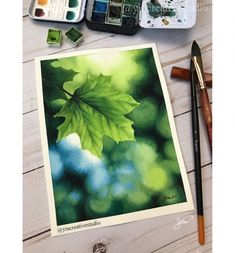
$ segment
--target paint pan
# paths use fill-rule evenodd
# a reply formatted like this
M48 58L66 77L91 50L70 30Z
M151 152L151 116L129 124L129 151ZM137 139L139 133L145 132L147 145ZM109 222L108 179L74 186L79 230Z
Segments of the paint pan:
M108 9L108 13L106 19L106 23L116 25L121 25L122 8L122 5L118 5L110 4Z
M74 20L76 16L76 12L72 11L71 12L70 10L66 12L66 20Z
M77 8L79 5L79 0L69 0L68 3L68 7L71 8Z
M102 13L106 13L107 9L107 2L97 1L95 1L93 11Z
M38 8L36 8L35 11L35 16L38 17L43 17L45 14L46 13L42 10L44 9Z
M106 17L106 13L102 13L96 12L93 11L92 16L92 20L95 22L103 24L101 23L103 23L104 25Z
M81 41L83 39L83 35L80 31L73 27L69 29L65 34L65 36L66 40L74 46L78 46L78 45Z
M46 6L48 4L48 0L37 0L37 4L41 6Z
M123 17L122 20L122 26L127 28L131 28L135 27L136 21L136 19L132 17Z
M60 47L62 43L62 34L60 30L49 29L48 31L47 40L47 44L50 46L56 47Z

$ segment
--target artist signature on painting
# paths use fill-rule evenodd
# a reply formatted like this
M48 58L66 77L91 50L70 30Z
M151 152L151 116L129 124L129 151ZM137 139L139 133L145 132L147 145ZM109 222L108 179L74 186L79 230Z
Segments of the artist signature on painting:
M190 215L183 217L184 218L178 217L176 218L176 222L177 222L173 227L174 230L179 230L183 224L186 224L193 220L194 216L195 215Z
M163 200L172 200L177 198L178 196L178 194L167 194L163 196Z

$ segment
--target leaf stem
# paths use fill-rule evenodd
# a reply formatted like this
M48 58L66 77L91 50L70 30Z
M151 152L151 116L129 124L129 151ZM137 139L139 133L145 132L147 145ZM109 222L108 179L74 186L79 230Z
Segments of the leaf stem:
M47 83L49 83L56 87L60 89L68 95L72 97L74 96L63 88L54 83L43 78L42 79L43 81Z

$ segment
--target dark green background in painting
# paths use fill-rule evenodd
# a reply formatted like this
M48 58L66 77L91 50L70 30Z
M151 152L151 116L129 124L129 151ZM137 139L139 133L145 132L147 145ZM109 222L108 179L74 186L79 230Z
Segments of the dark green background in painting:
M134 122L133 126L135 133L136 141L127 141L117 144L108 137L103 137L104 147L101 160L89 160L83 150L78 147L69 144L69 140L65 140L55 143L58 132L56 128L63 122L64 118L53 118L55 114L61 107L58 99L68 99L61 88L68 88L68 84L63 83L73 80L74 76L85 75L92 71L103 72L99 68L102 64L95 58L84 56L74 56L66 59L50 60L45 60L41 62L46 123L48 140L50 152L50 157L57 221L58 225L127 213L178 203L185 202L186 198L170 131L164 99L151 48L120 52L121 58L116 52L113 58L115 69L109 62L110 71L113 76L113 87L127 93L141 104L127 116ZM57 103L52 102L57 99Z

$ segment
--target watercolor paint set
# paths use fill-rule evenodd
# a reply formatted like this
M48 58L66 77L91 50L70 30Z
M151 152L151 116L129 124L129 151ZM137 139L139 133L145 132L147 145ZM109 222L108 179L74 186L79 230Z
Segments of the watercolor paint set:
M139 22L141 6L141 0L92 0L87 2L86 13L86 20L87 26L91 29L104 31L117 33L130 34L134 34L140 29Z
M76 23L80 21L85 17L86 24L90 29L116 33L126 34L130 35L136 33L141 27L145 28L184 29L192 27L196 21L196 0L32 0L29 9L29 13L32 18L39 20L46 20L63 22Z
M82 20L84 16L84 11L86 2L82 0L31 0L28 11L30 16L34 19L38 20L53 21L65 22L72 23L76 23Z

